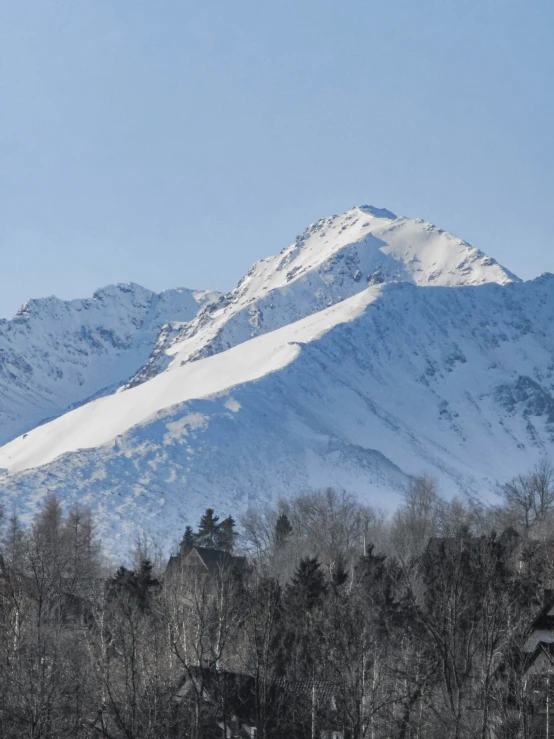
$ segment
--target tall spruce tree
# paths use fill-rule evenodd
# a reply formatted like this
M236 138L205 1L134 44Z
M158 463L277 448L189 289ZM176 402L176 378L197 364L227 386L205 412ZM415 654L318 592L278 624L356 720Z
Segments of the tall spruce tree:
M217 547L228 552L232 553L234 547L236 535L235 526L235 521L230 514L228 517L224 519L218 527L216 541Z
M146 610L150 605L153 594L160 582L153 575L153 565L149 559L142 559L139 566L138 570L130 570L121 565L115 574L108 582L108 592L112 600L116 599L123 603L128 604L132 603L138 606L141 611Z
M136 587L137 601L141 610L149 607L153 593L159 584L159 581L153 575L153 567L152 562L148 559L143 559L140 564L140 567L136 574Z
M307 680L313 683L323 655L321 650L323 637L324 609L328 589L324 573L317 559L308 557L301 560L291 582L286 589L285 602L285 610L287 614L287 632L284 638L284 647L288 663L286 676L293 680ZM291 710L297 714L302 712L300 704L295 697L291 695ZM299 725L299 736L314 736L313 731L309 733L309 725Z
M334 589L339 589L348 581L349 575L344 555L340 554L330 568L330 576L331 584Z
M301 560L288 588L287 594L289 602L304 611L308 611L314 608L321 600L327 591L327 586L324 573L317 559L308 557Z
M207 508L200 521L198 532L196 538L196 543L203 547L214 548L217 546L219 527L219 516L215 515L214 510L210 508Z
M190 551L194 545L196 541L196 537L191 526L189 524L186 528L179 546L179 553L182 554L186 553Z
M280 548L284 546L293 529L292 525L287 515L283 512L278 517L275 525L274 536L275 547Z

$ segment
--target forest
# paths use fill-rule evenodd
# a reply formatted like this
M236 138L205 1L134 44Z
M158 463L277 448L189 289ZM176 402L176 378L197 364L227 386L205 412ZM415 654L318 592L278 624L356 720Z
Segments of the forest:
M4 511L1 528L0 575L0 735L4 739L156 739L226 737L337 739L512 739L551 736L549 677L530 669L532 655L527 645L533 622L546 629L552 592L554 553L554 473L548 461L504 485L501 504L490 507L469 499L443 500L432 477L413 478L402 505L391 517L371 508L347 492L331 489L309 492L267 508L247 511L237 522L229 512L207 509L200 522L186 526L168 564L162 547L145 534L132 544L126 562L111 561L90 511L79 506L63 511L55 496L49 496L32 523L25 527L14 512Z

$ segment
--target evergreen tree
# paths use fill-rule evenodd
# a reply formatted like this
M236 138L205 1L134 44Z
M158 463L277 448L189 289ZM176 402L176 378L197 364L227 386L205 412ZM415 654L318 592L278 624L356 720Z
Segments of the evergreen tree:
M310 611L319 603L327 591L327 585L325 581L325 577L317 558L312 558L308 557L301 560L289 586L288 591L288 601L292 604L303 611Z
M113 577L107 582L111 593L115 593L132 588L131 584L134 578L134 571L130 570L123 566L120 566Z
M322 654L321 649L323 637L324 612L327 590L324 573L317 559L308 557L301 560L293 577L286 590L285 603L285 611L287 615L287 632L284 638L284 648L289 664L287 670L288 676L294 680L313 680ZM293 711L298 710L299 706L295 704ZM301 730L300 735L304 735Z
M109 582L109 589L111 596L122 600L126 603L135 603L143 611L149 606L151 599L153 589L159 585L159 581L152 575L153 567L150 559L143 559L137 571L128 569L123 566L119 567L114 576Z
M339 554L331 569L331 583L334 589L338 589L347 582L349 575L344 556Z
M274 540L276 547L280 548L283 547L287 539L292 532L293 528L291 523L286 513L281 513L277 519L274 532Z
M136 575L136 595L139 606L143 609L149 606L153 589L154 589L159 585L159 581L153 576L153 565L149 559L145 559L140 563L140 567Z
M179 553L182 554L187 552L191 550L195 543L196 537L193 531L191 526L186 526L184 534L179 546Z
M217 547L228 552L233 552L236 535L235 526L235 521L231 515L230 515L219 524L217 532Z
M390 631L404 612L400 604L395 597L395 581L400 578L395 560L387 560L387 556L375 553L374 545L369 545L365 554L359 560L355 567L354 574L360 607L375 634L384 639L390 636Z
M205 547L215 548L217 544L219 525L218 523L219 517L215 515L214 510L209 507L201 518L198 531L196 538L196 543Z

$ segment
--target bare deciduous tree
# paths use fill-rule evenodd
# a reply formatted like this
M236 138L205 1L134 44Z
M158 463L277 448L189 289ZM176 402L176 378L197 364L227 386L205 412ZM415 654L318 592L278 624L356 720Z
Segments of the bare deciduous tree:
M510 511L514 515L516 524L522 528L526 535L530 534L531 530L538 527L545 522L548 515L552 510L554 503L554 469L548 460L542 458L529 473L518 475L504 485L502 492Z

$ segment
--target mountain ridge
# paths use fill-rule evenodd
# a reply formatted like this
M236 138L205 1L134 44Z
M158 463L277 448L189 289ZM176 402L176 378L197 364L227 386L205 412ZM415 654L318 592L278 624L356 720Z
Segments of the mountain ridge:
M117 283L97 290L92 297L64 301L54 296L26 301L13 318L0 320L0 442L4 442L61 413L74 404L120 385L134 373L148 357L161 328L169 320L190 320L203 305L216 295L182 288L156 293L134 283Z

